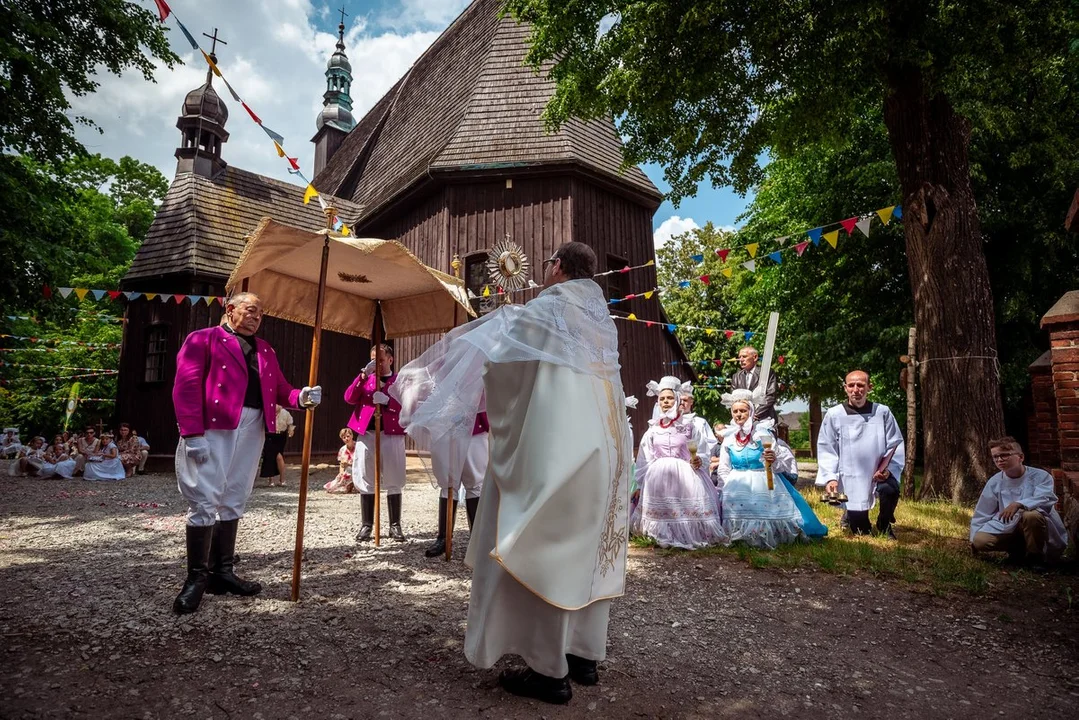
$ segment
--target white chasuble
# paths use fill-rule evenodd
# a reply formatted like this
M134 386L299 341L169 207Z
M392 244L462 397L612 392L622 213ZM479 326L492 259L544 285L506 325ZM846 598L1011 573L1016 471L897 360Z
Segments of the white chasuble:
M848 414L843 405L834 406L826 414L818 436L818 472L815 485L822 486L832 480L838 480L839 490L848 496L847 509L854 511L869 511L875 503L876 483L872 480L875 470L882 457L895 448L888 468L896 480L900 480L905 460L905 444L897 422L887 406L874 403L870 414Z

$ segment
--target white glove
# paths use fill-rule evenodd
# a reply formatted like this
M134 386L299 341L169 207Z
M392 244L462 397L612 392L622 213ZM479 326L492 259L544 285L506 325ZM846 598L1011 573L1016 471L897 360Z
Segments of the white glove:
M301 407L308 408L316 408L321 402L322 390L321 386L317 385L313 387L307 386L302 389L299 396L299 403Z
M208 443L205 437L194 437L185 439L185 450L187 458L199 465L203 465L209 461L210 457L210 453Z
M631 409L635 409L638 407L639 401L636 396L633 395L625 397L625 404L626 408Z
M370 376L374 372L375 366L375 361L371 360L362 370L362 375L366 376Z
M387 405L390 399L388 395L377 390L373 395L373 402L378 405Z

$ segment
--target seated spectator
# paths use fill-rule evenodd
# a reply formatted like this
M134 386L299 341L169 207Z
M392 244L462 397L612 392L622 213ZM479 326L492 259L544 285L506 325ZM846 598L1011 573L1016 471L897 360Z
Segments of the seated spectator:
M1055 506L1057 501L1052 476L1044 470L1023 465L1024 454L1018 442L1013 437L1004 437L988 443L992 460L1000 471L988 480L976 505L971 523L970 542L973 553L1001 551L1007 552L1011 561L1040 565L1045 559L1058 557L1067 546L1067 533Z
M83 473L86 463L89 457L98 453L100 448L100 440L96 436L96 430L92 427L86 427L84 434L76 439L76 474Z
M22 447L18 434L18 428L9 427L4 429L3 436L0 440L0 459L10 459L18 457Z
M145 474L147 461L150 453L150 446L146 439L139 435L133 430L139 445L140 460L137 469L137 474Z
M44 464L39 474L40 478L57 476L67 479L72 479L75 468L75 460L70 458L67 446L62 435L56 435L52 445L44 452Z
M102 434L100 451L87 456L84 468L84 479L93 481L100 480L122 480L126 476L113 435L111 431L106 431Z
M15 476L37 476L44 464L44 437L33 437L29 445L22 446L15 460L12 461L9 467L9 474Z
M116 442L117 448L119 452L122 465L125 471L126 477L132 477L141 460L140 451L140 447L136 436L128 423L121 423L119 427L119 436Z

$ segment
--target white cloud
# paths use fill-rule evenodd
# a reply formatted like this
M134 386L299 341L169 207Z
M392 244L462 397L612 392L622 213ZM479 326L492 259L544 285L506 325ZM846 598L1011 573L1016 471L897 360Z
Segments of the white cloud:
M654 245L657 250L668 243L674 237L695 229L701 227L691 218L684 219L677 215L673 215L662 222L658 228L654 231Z
M382 26L395 29L421 27L437 27L441 29L447 26L470 4L471 0L400 0L396 7L385 11L378 16L378 23Z
M208 52L211 42L201 35L216 28L227 45L218 45L219 66L234 88L268 126L285 136L288 153L298 157L304 173L311 176L315 123L325 89L325 65L337 42L336 23L340 16L306 0L235 0L225 3L206 0L170 0L171 7ZM205 81L206 66L169 17L165 25L172 47L184 62L170 70L160 65L155 73L156 83L145 82L138 74L99 75L101 86L96 94L71 100L75 112L97 121L104 133L80 128L78 135L88 149L116 159L126 154L153 165L171 179L175 172L174 152L181 137L175 125L185 95ZM353 67L353 113L359 120L401 76L468 2L461 0L446 2L402 0L400 17L412 19L412 25L401 24L394 30L374 30L365 17L346 17L346 51ZM228 164L283 180L292 179L263 132L230 96L219 79L213 83L231 113L226 128L231 134L221 153ZM434 23L449 14L441 26Z

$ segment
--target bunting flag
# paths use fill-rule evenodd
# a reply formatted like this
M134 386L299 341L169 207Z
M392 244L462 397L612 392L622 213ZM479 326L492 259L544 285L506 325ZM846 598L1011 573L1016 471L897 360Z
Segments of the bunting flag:
M779 251L775 252L769 253L768 257L773 260L777 264L782 264L782 259L781 254Z
M287 157L288 161L294 170L298 172L300 169L297 158Z
M902 210L901 205L896 205L893 209L893 216L898 219L902 219L903 215L902 214Z
M255 123L261 126L262 122L261 120L254 112L245 102L241 100L240 102L243 108L244 108Z
M699 279L703 284L708 285L710 284L710 276L708 275L702 275Z
M171 12L171 10L165 0L155 0L159 16L159 20L163 25Z
M216 64L213 60L205 51L200 49L201 52L205 60L211 69L214 75L218 77L222 77L222 75Z
M482 297L490 297L491 293L490 287L488 284L486 287L485 285L482 295Z
M303 202L305 205L309 204L312 198L320 196L312 185L308 184L306 189L304 193Z
M224 298L220 296L210 296L178 294L168 295L162 295L158 293L145 293L134 291L126 291L88 288L77 288L61 287L57 289L61 297L66 299L73 293L82 302L89 294L96 300L101 300L107 297L113 301L127 300L131 301L143 298L150 301L160 297L164 301L171 297L178 303L186 299L192 303L205 302L209 305L216 301L223 304ZM111 316L102 316L109 319L105 321L125 322L122 318ZM20 316L8 316L9 318L28 319Z
M695 263L699 264L703 263L704 259L704 255L702 254L691 255L690 258Z
M723 333L727 339L732 338L735 334L744 335L748 332L751 337L754 333L751 331L737 330L729 330L697 326L685 324L677 324L652 320L639 319L635 314L631 313L625 316L617 315L610 315L612 320L644 323L648 327L656 326L672 332L677 329L699 331L703 331L710 335L719 333Z
M75 346L98 349L119 349L120 343L91 343L80 341L53 340L28 336L19 336L4 334L0 334L0 338L28 342L34 344L43 344L54 345ZM22 348L4 348L5 351L9 351L22 350Z
M797 244L794 247L798 257L801 257L809 245L809 241L804 241Z
M597 273L592 277L599 277L608 276L617 273L626 273L630 271L655 266L655 260L650 260L643 264L635 266L629 266L617 269L614 269L598 273Z
M279 157L285 157L285 152L282 146L275 140L273 143L277 153Z
M838 240L839 234L839 230L835 230L828 233L824 234L824 238L835 250L837 247Z
M748 343L751 340L755 333L751 331L746 331L744 334L745 341Z
M180 30L191 46L192 50L199 50L199 45L187 28L176 18L176 23Z
M229 91L234 101L239 103L243 103L243 101L235 90L227 80L222 76L222 80ZM258 123L261 125L261 122Z
M72 370L86 372L98 372L102 374L117 374L119 370L107 368L86 367L76 366L67 366L39 363L31 363L9 362L0 360L0 366L11 367L45 368L57 370Z
M722 262L726 262L728 256L730 252L730 248L726 248L722 249L717 249L716 252Z
M284 141L284 137L262 124L260 126L267 136L269 136L275 143L283 145Z
M752 260L742 263L742 266L750 272L755 272L756 268L756 264L755 260Z
M750 243L745 246L745 248L749 254L750 258L755 258L756 256L759 245L758 243Z
M814 245L819 245L820 239L823 231L823 227L818 227L811 230L807 231L807 235Z
M21 382L29 382L38 383L52 381L66 381L76 379L83 379L95 377L109 376L118 374L117 370L94 373L87 373L68 375L47 376L34 378L18 378L0 379L0 385L9 385Z
M896 206L892 206L887 208L881 209L876 211L881 221L884 225L888 225L892 216Z
M107 290L97 289L93 289L89 292L94 296L95 300L100 300L107 294Z
M733 271L731 267L725 267L720 270L721 274L728 278L728 279L732 277Z
M75 291L76 296L80 301L84 300L89 291L88 289L82 288L76 288Z
M862 232L865 237L869 238L869 232L872 219L872 215L866 215L858 220L856 224L857 229Z
M691 283L689 280L683 280L678 283L679 288L686 288L690 287Z
M847 233L849 237L852 234L855 227L859 220L857 217L853 217L839 222Z
M70 295L74 288L67 287L58 288L62 297L66 299Z
M789 236L785 236L777 238L775 240L781 247L785 246L786 243L789 238Z

